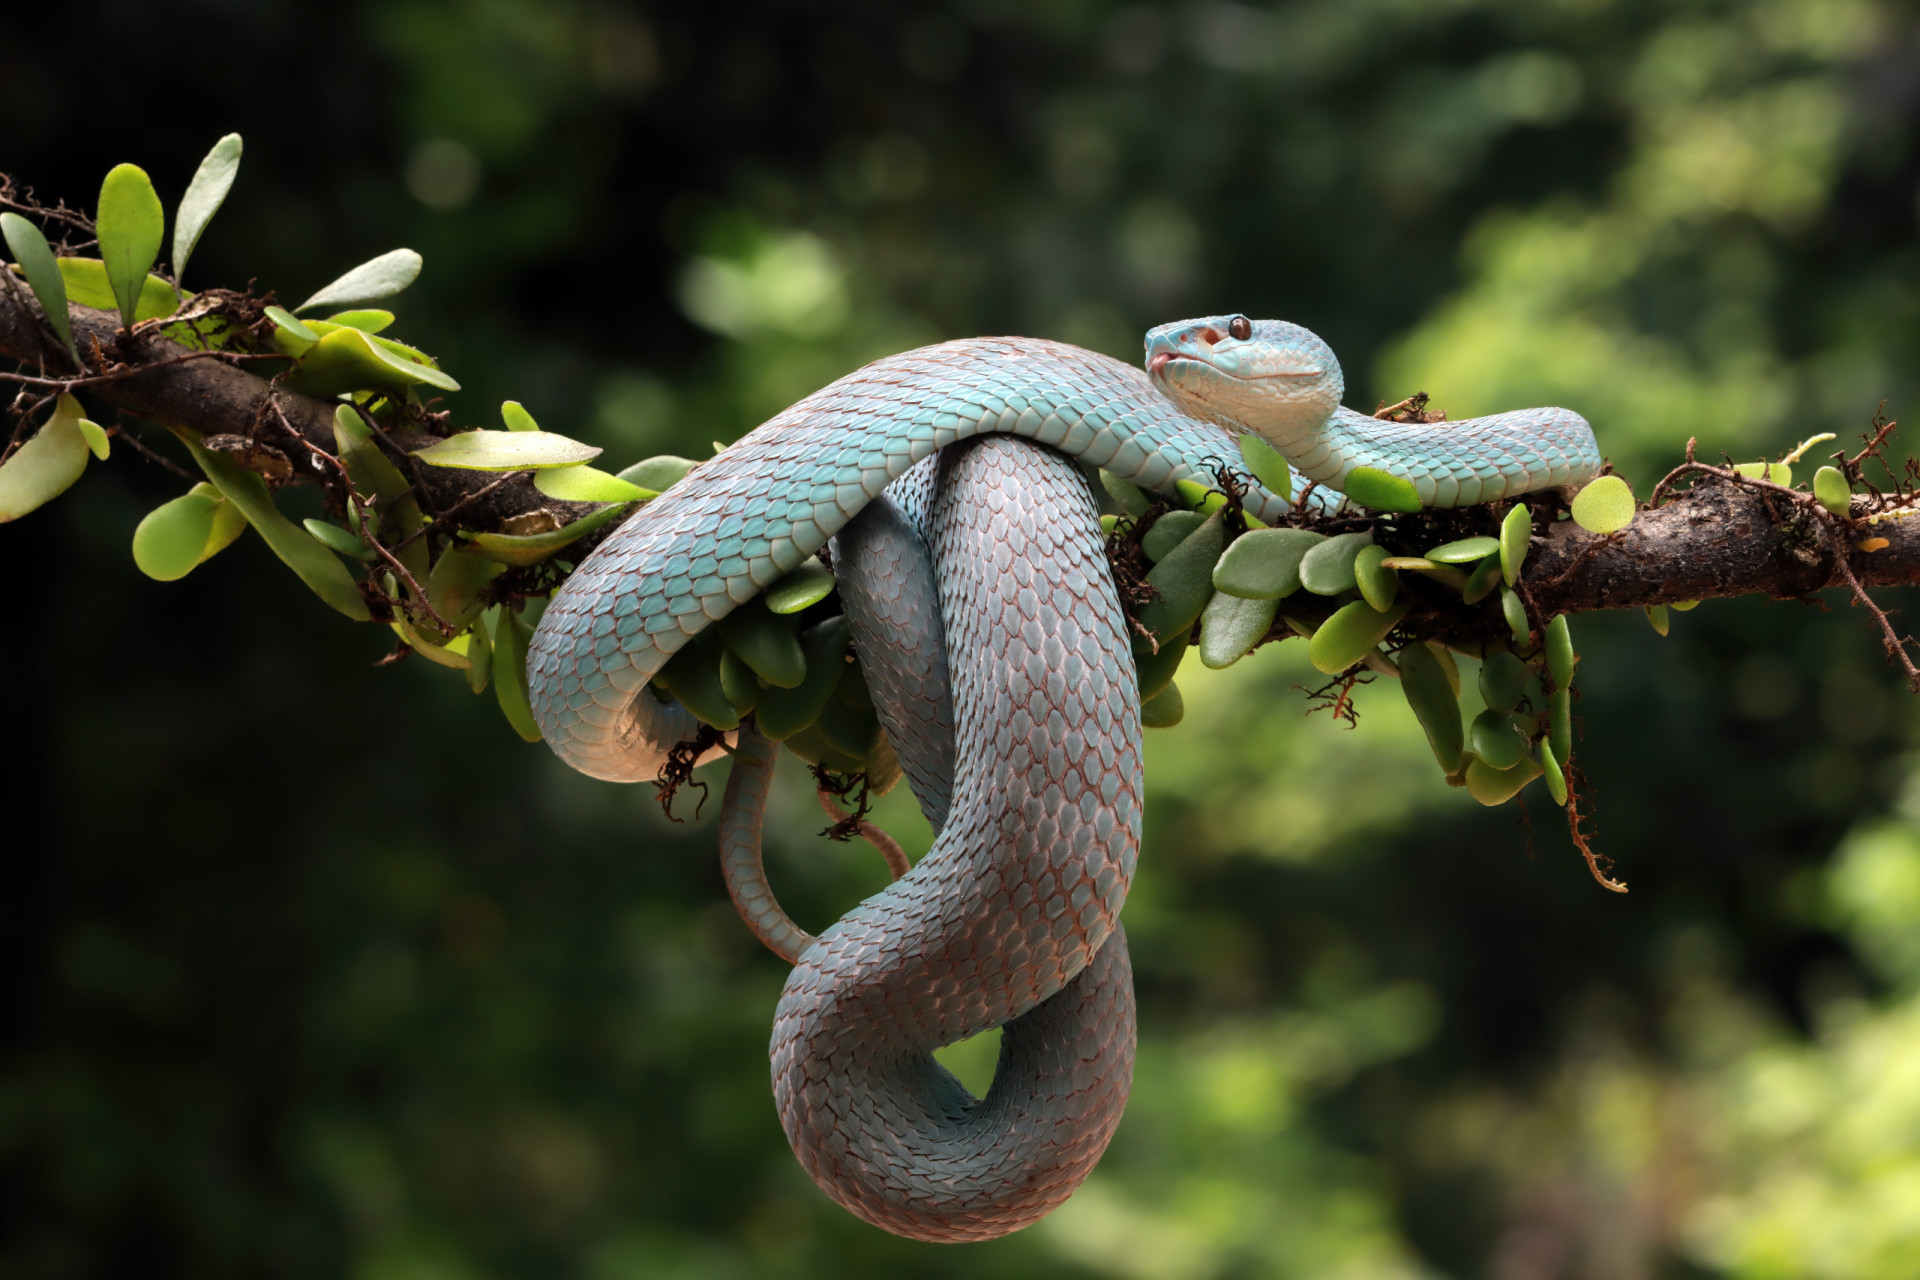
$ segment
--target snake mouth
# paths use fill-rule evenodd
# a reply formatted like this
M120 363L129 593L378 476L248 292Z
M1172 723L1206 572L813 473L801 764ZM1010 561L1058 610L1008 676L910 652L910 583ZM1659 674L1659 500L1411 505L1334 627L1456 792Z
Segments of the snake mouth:
M1225 369L1204 356L1171 352L1158 352L1148 360L1147 368L1151 377L1162 377L1170 364L1186 363L1207 368L1220 377L1239 382L1250 382L1281 379L1309 378L1321 376L1325 371L1322 367L1312 366L1252 374L1243 374Z

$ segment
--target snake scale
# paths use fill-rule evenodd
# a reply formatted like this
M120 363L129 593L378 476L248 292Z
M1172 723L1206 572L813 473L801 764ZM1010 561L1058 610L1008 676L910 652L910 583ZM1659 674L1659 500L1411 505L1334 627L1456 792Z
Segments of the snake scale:
M1412 481L1424 506L1465 506L1589 480L1601 461L1588 423L1567 409L1535 409L1431 426L1381 420L1343 408L1343 374L1329 346L1303 327L1233 315L1178 322L1148 333L1146 373L1075 346L1018 337L959 340L884 358L803 399L700 466L618 528L554 595L528 652L529 689L544 738L568 764L600 779L646 781L701 726L685 709L650 692L649 681L692 638L833 541L843 605L882 725L937 836L927 857L815 939L781 912L760 865L760 822L777 748L746 721L723 748L735 755L722 817L722 860L736 905L759 937L794 964L776 1010L770 1057L779 1116L797 1157L821 1188L852 1212L894 1233L930 1241L978 1241L1019 1229L1057 1207L1092 1170L1117 1124L1130 1084L1135 1033L1129 962L1119 919L1138 853L1143 795L1138 694L1129 640L1082 465L1101 467L1156 492L1237 463L1237 434L1254 430L1324 495L1337 494L1352 467L1371 466ZM998 1072L985 1098L975 1098L931 1056L935 1048L1004 1026ZM1251 515L1277 524L1294 496L1252 486L1244 501Z

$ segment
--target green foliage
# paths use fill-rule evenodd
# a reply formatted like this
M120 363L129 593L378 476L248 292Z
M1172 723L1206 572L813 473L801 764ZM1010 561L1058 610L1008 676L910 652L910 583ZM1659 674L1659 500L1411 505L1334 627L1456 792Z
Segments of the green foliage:
M460 433L413 454L416 459L435 466L499 472L575 466L599 456L601 449L546 432L473 430Z
M1529 548L1532 526L1532 512L1525 503L1514 505L1502 522L1500 540L1500 565L1504 584L1510 587L1517 586Z
M1157 561L1146 577L1157 595L1135 613L1137 625L1161 646L1186 635L1213 596L1212 572L1226 545L1226 530L1220 513L1209 515ZM1136 653L1146 638L1136 635L1135 646Z
M766 588L762 594L767 607L775 614L790 614L797 613L825 599L834 589L834 577L824 564L816 558L807 560Z
M614 503L644 502L658 496L656 492L633 484L613 474L584 465L567 465L537 469L534 476L535 489L548 496L563 501Z
M1813 480L1812 491L1817 501L1831 513L1844 518L1849 518L1851 514L1851 490L1844 474L1836 467L1824 466L1817 470Z
M121 163L109 172L100 191L97 226L102 263L125 328L133 326L150 270L157 259L163 241L165 212L147 174L135 165Z
M1373 652L1411 607L1409 603L1404 603L1383 613L1362 599L1344 605L1314 632L1309 645L1309 659L1317 670L1330 675L1344 672Z
M15 520L57 497L78 480L85 469L91 450L80 425L83 415L79 402L69 394L59 396L52 414L36 433L0 464L0 523Z
M356 621L371 621L371 614L353 578L330 550L280 512L264 482L255 474L245 470L221 454L210 452L182 431L182 439L209 480L261 536L275 555L330 607Z
M1251 599L1282 599L1301 587L1300 567L1302 559L1311 548L1325 540L1325 535L1310 530L1269 529L1251 531L1232 541L1213 569L1213 586L1223 594Z
M187 493L164 504L150 512L135 529L132 546L134 562L145 575L159 581L173 581L183 577L236 539L248 527L244 514L214 486L202 481ZM308 521L309 530L318 522Z
M216 142L194 174L176 212L171 260L176 282L183 280L187 264L202 235L230 191L237 175L243 149L241 135L229 133Z
M58 267L69 303L105 310L116 310L120 305L115 283L110 279L107 264L97 259L74 257L58 258ZM133 318L137 322L172 315L179 305L179 296L165 280L156 275L146 274L135 304Z
M385 392L404 391L423 385L442 391L458 391L459 384L432 364L388 340L349 326L333 326L314 320L305 324L307 330L321 334L317 343L301 353L295 369L283 377L282 382L291 389L322 398L360 391ZM457 462L443 462L436 465L465 465Z
M1604 535L1619 531L1631 523L1635 513L1635 504L1631 490L1623 479L1614 475L1604 475L1589 483L1576 496L1572 506L1573 519L1589 532Z
M0 231L50 325L67 349L77 369L81 363L74 344L64 279L43 233L29 221L14 212L0 213Z
M1324 596L1333 596L1356 589L1355 562L1361 549L1372 543L1372 533L1368 531L1334 535L1308 548L1300 560L1299 575L1301 585L1309 592Z
M492 533L462 533L470 546L482 556L504 565L526 567L544 562L559 551L621 516L626 508L618 505L611 505L546 533L515 535Z
M359 265L320 289L292 311L296 313L323 306L352 307L394 296L406 289L419 275L424 263L421 255L410 249L395 249Z
M1343 490L1348 497L1362 506L1385 512L1417 512L1423 508L1415 486L1407 479L1373 467L1359 466L1351 469L1343 483Z

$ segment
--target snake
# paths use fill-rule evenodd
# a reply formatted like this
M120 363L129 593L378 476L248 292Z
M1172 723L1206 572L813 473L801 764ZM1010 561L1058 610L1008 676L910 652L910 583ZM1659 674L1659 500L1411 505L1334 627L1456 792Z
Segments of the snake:
M1582 484L1601 468L1592 429L1577 412L1549 407L1441 423L1395 421L1345 408L1343 370L1328 344L1301 325L1234 314L1162 324L1147 333L1144 369L1066 343L1010 336L956 340L883 357L809 395L702 463L615 528L552 595L527 650L528 693L544 739L566 764L601 780L653 781L674 749L732 758L718 834L727 886L750 929L792 966L775 1009L769 1061L778 1116L797 1159L826 1194L864 1220L898 1235L939 1243L991 1239L1025 1227L1059 1206L1094 1169L1116 1128L1130 1087L1137 1026L1122 911L1137 860L1143 807L1140 705L1129 630L1107 557L1088 469L1099 468L1158 494L1239 469L1239 437L1252 431L1287 460L1285 484L1245 483L1244 510L1269 525L1284 522L1302 499L1331 511L1356 466L1410 481L1424 507L1462 507ZM719 741L651 682L678 649L824 548L880 723L936 839L912 868L815 937L781 910L761 862L761 827L778 748L747 719ZM935 1050L997 1027L1003 1029L993 1084L977 1098L933 1057Z

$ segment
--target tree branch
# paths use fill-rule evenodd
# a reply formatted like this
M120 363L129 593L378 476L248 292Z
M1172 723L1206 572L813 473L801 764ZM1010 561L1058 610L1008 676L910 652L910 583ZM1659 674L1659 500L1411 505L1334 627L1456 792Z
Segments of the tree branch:
M1791 506L1759 486L1737 484L1708 473L1691 489L1655 510L1641 512L1626 530L1606 537L1592 535L1570 521L1558 522L1532 549L1525 574L1532 600L1541 616L1755 594L1788 599L1850 584L1848 571L1864 587L1920 584L1920 519L1882 521L1870 529L1888 545L1872 553L1851 549L1844 567L1829 548L1838 539L1790 536ZM270 380L219 358L182 360L189 350L148 331L122 338L114 314L77 306L70 309L80 351L114 362L85 376L112 375L99 383L75 379L91 395L121 410L213 434L247 435L272 445L290 429L324 451L332 452L334 403L277 387ZM426 506L446 512L459 508L462 527L485 530L521 515L547 510L563 524L593 509L588 505L555 501L536 490L527 476L420 467L418 482L428 490ZM0 355L52 371L69 367L25 288L0 288ZM1406 535L1426 520L1458 522L1455 513L1397 518L1395 531ZM420 431L392 432L401 448L419 448L432 438ZM1868 512L1870 500L1856 498L1856 516ZM296 466L295 477L314 478Z
M217 353L198 353L145 329L122 338L117 314L75 305L69 308L76 344L84 357L105 363L72 377L73 387L122 411L214 435L231 434L257 439L299 459L308 451L284 436L289 429L329 454L335 449L333 418L336 403L280 387ZM443 511L461 503L462 528L491 531L512 517L545 510L563 525L595 509L591 504L564 502L547 497L533 486L530 473L514 476L506 483L492 473L421 466L417 482L426 490L424 508ZM24 287L0 288L0 355L43 369L56 381L71 365L64 349L51 334L35 301ZM424 432L400 430L391 433L401 449L426 447L434 438ZM295 467L296 482L317 479L308 469Z

